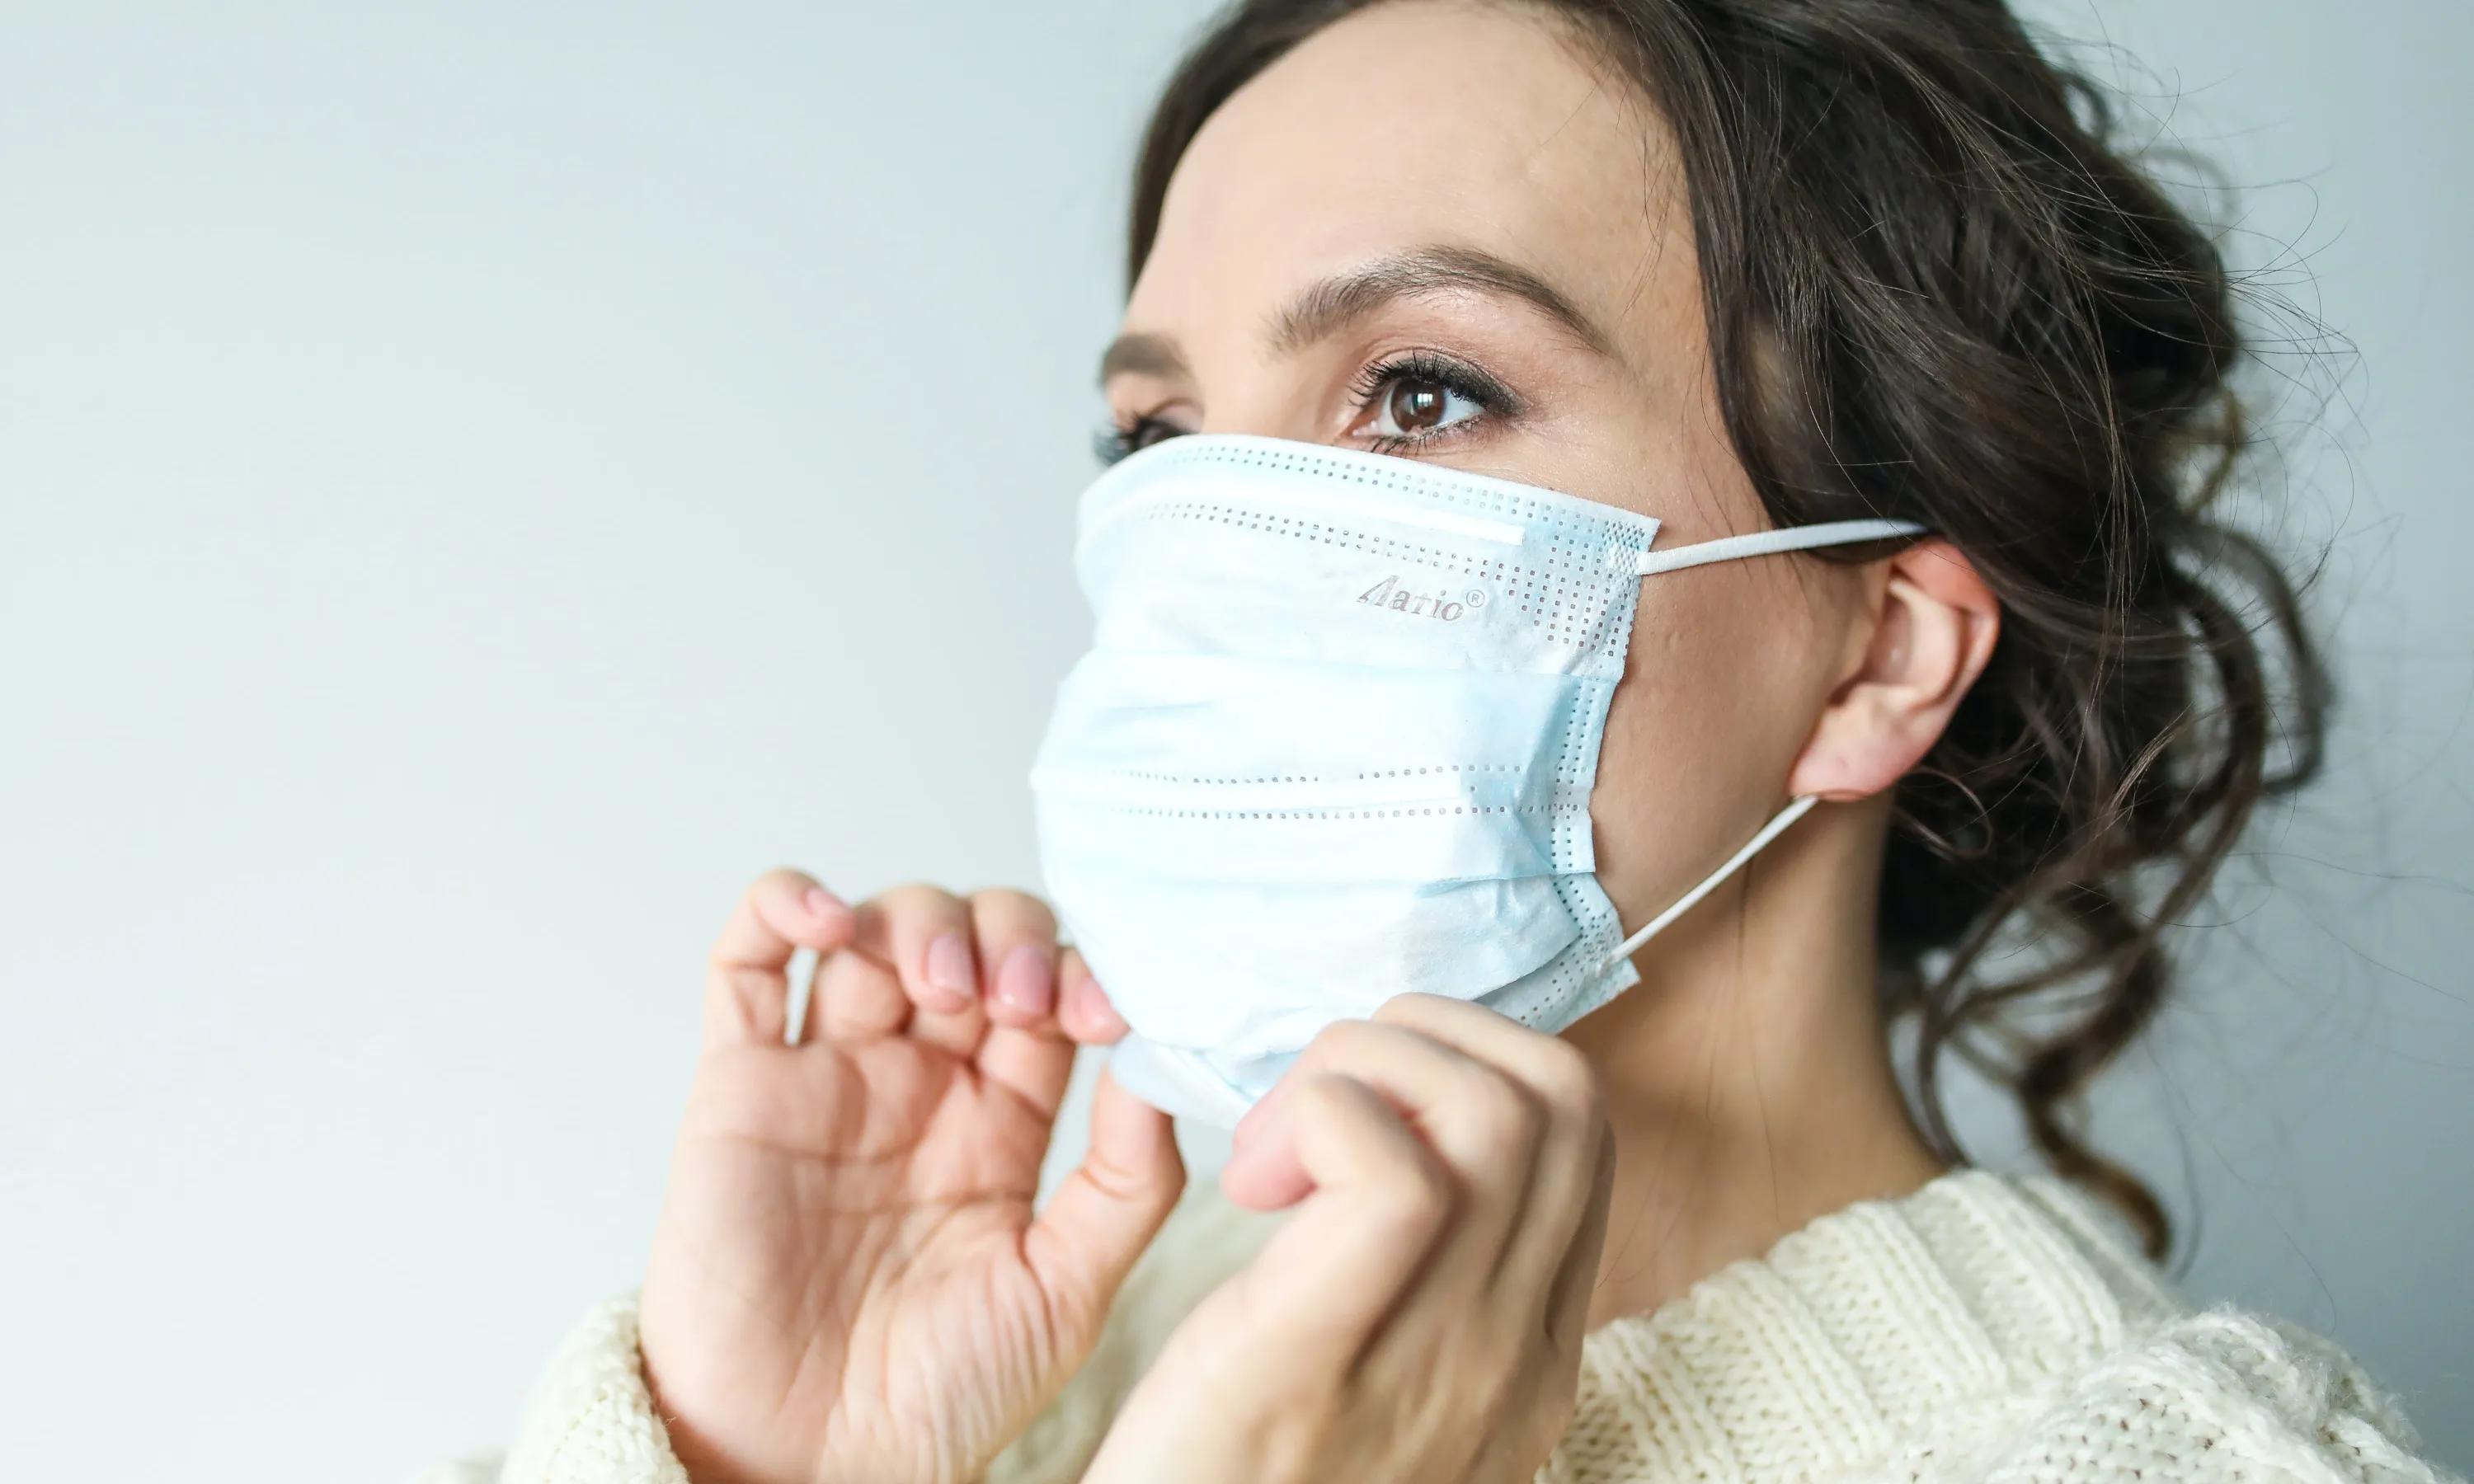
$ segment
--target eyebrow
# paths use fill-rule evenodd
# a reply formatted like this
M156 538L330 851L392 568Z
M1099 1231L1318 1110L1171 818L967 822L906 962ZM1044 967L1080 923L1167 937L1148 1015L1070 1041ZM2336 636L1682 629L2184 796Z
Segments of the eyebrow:
M1291 354L1399 299L1456 293L1475 293L1519 299L1562 324L1589 348L1608 354L1611 340L1564 296L1533 272L1479 249L1435 245L1381 259L1308 287L1271 320L1270 341L1276 353Z
M1166 380L1191 380L1190 369L1175 341L1168 336L1145 332L1123 334L1111 343L1102 359L1100 379L1104 384L1121 374L1144 374Z
M1269 339L1275 354L1290 355L1396 300L1443 294L1470 292L1520 299L1557 322L1591 350L1611 355L1611 339L1563 294L1531 271L1481 250L1452 246L1432 246L1386 257L1311 285L1271 318ZM1119 336L1103 355L1100 379L1104 383L1121 374L1145 374L1167 380L1191 379L1191 371L1174 338L1155 333L1136 332Z

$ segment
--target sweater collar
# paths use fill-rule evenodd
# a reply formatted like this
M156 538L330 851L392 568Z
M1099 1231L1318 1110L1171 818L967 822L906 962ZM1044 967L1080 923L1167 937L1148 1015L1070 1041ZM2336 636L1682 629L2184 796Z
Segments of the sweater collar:
M2047 1405L2094 1359L2183 1311L2180 1304L2086 1200L2059 1183L1960 1170L1898 1200L1861 1203L1819 1219L1779 1242L1766 1257L1734 1263L1651 1314L1610 1322L1586 1340L1574 1420L1540 1479L1563 1484L1604 1479L1692 1479L1698 1484L1800 1484L1871 1471L1921 1454L1989 1441L2013 1418Z

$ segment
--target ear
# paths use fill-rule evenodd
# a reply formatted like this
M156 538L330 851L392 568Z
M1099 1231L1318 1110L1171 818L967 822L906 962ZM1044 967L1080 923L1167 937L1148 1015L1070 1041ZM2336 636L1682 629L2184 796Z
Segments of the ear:
M1999 602L1969 562L1946 540L1930 539L1886 561L1886 581L1872 592L1871 632L1834 690L1786 780L1789 794L1845 802L1887 790L1920 762L1941 735L1959 702L1986 666L1999 634Z

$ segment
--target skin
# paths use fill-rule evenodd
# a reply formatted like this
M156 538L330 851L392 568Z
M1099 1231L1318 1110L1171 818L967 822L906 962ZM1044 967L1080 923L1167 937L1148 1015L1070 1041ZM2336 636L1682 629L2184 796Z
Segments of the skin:
M1645 580L1627 675L1613 703L1592 809L1600 879L1629 926L1683 895L1797 794L1826 802L1636 958L1644 983L1557 1039L1454 1002L1409 996L1326 1033L1241 1128L1223 1187L1240 1204L1293 1212L1260 1258L1201 1304L1127 1403L1088 1478L1526 1480L1562 1433L1588 1328L1658 1306L1702 1277L1851 1202L1909 1192L1940 1171L1903 1108L1875 1008L1874 905L1892 785L1923 757L1992 651L1999 609L1959 554L1929 539L1862 566L1787 556L1715 564ZM759 882L716 951L700 1064L643 1297L643 1354L675 1446L699 1482L971 1477L1081 1363L1112 1294L1183 1182L1165 1121L1104 1079L1085 1166L1035 1220L1030 1201L1074 1043L1110 1041L1124 1029L1030 898L908 888L855 911L787 872ZM1114 417L1137 443L1171 432L1244 432L1368 448L1554 488L1659 516L1663 548L1767 525L1718 417L1682 172L1656 110L1539 13L1457 0L1398 0L1326 28L1237 93L1204 127L1179 166L1105 379ZM784 968L794 945L821 951L813 1035L781 1045ZM1478 370L1487 398L1382 370L1412 354Z
M1073 954L1059 953L1047 907L1021 893L988 891L964 901L933 887L904 887L853 910L804 874L781 870L755 882L714 948L706 984L701 1048L642 1293L640 1343L646 1376L674 1450L698 1484L733 1480L972 1479L1087 1356L1114 1291L1173 1204L1183 1178L1167 1120L1106 1083L1095 1103L1086 1161L1033 1219L1039 1166L1071 1068L1075 1040L1110 1041L1125 1032ZM788 965L800 946L819 954L803 1037L786 1044Z

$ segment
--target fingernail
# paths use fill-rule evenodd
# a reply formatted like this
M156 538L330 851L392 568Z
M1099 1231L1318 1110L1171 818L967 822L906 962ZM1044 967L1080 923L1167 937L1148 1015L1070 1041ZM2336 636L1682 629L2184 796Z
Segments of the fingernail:
M1031 945L1023 943L1008 952L1000 968L993 995L1001 1003L1024 1015L1042 1017L1050 1013L1055 1003L1055 985L1051 955Z
M958 932L948 932L934 938L927 949L924 977L928 985L967 999L974 992L974 968L970 946Z
M821 885L810 887L804 895L803 901L806 908L814 918L832 918L848 912L847 904Z

